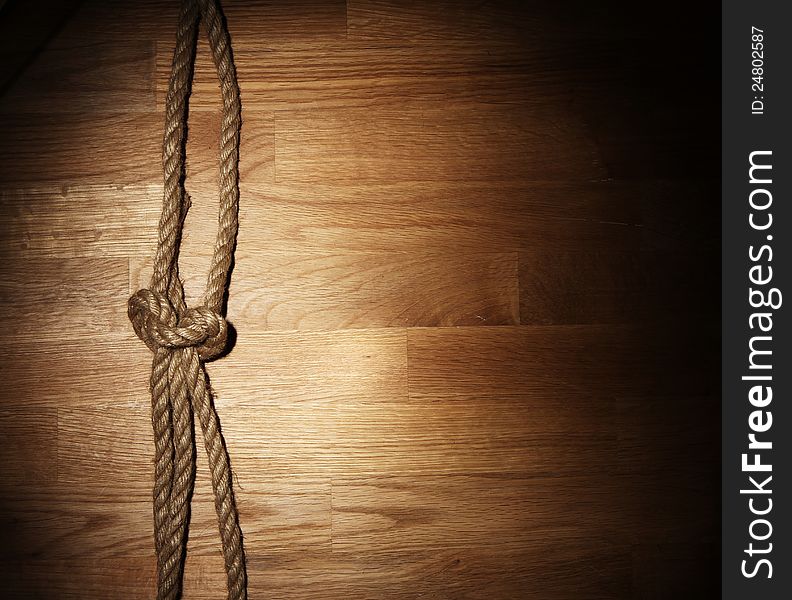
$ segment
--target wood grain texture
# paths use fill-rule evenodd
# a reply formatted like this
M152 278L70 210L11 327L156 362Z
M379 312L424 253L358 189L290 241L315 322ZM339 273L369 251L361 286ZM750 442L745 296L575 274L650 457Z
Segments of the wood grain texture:
M686 249L709 243L701 220L707 200L717 197L712 188L667 182L534 182L530 181L466 182L392 182L365 184L355 182L274 184L242 182L241 219L257 226L240 231L240 251L292 255L428 253L438 256L525 251L551 253L579 252L580 245L597 252L633 252L643 249ZM157 180L150 184L44 185L33 188L7 189L0 192L7 218L1 243L5 251L21 255L68 258L148 256L156 246L162 187ZM186 257L207 255L207 245L214 243L216 213L211 173L202 173L203 182L186 184L193 200L184 241ZM670 199L677 199L685 208L669 208ZM214 135L206 136L205 143L214 143ZM547 249L546 239L552 239L552 247ZM98 220L93 211L103 215Z
M350 180L375 183L390 181L397 175L400 180L442 181L510 179L523 177L536 180L588 180L603 175L589 141L581 132L581 126L568 119L559 120L554 111L532 113L524 109L494 107L486 104L471 108L429 108L404 104L397 110L340 109L330 114L313 111L289 111L276 116L276 181L283 182ZM422 148L420 155L413 152L414 144ZM540 146L535 142L540 138L549 144Z
M662 250L638 250L631 252L550 252L540 251L520 253L521 300L521 317L524 324L604 323L637 322L651 321L676 309L687 316L710 313L707 300L717 294L720 284L719 273L699 270L686 252ZM716 251L701 249L709 261L716 262L718 255Z
M61 34L46 45L35 62L21 74L9 91L0 100L0 111L12 113L22 104L26 112L44 115L54 112L138 112L154 110L155 92L150 86L151 59L154 47L151 41L101 40L69 39Z
M518 323L517 257L515 253L473 254L462 257L413 253L375 254L272 255L258 253L250 255L238 252L231 293L235 294L234 306L229 308L228 316L238 329L249 332L277 329L340 329L401 326L507 325ZM194 256L195 260L181 261L187 295L198 297L203 292L210 256ZM132 265L131 286L135 290L146 285L151 269L151 260Z
M717 86L687 69L691 40L671 22L677 8L646 18L636 4L546 1L224 0L242 92L241 224L227 314L236 334L232 353L208 366L232 466L248 560L251 599L600 600L716 597L718 588L719 270L717 170ZM9 57L22 66L0 96L0 340L0 597L29 599L153 598L156 583L151 508L153 444L148 390L151 354L134 335L126 315L126 299L150 277L162 194L161 153L164 102L178 5L164 0L113 3L83 0L59 26L27 24L48 38L32 55ZM200 40L189 128L186 186L193 202L183 239L181 268L190 304L200 302L216 230L219 95L205 40ZM222 598L225 581L205 458L199 449L184 599ZM701 91L681 105L674 92L687 84ZM705 33L707 21L684 8L690 27ZM9 36L2 47L33 48Z
M4 114L0 116L0 126L5 130L4 144L15 149L0 168L0 179L16 187L24 187L32 182L37 184L82 185L125 185L158 183L161 178L161 142L158 133L164 122L163 115L156 113L134 112L130 113L77 112L64 114ZM251 181L269 182L275 173L272 158L272 119L265 116L251 121L243 130L241 145L240 174ZM216 181L219 115L199 114L190 120L190 129L198 132L211 131L214 135L202 134L207 143L200 147L190 143L189 173L197 173L196 184ZM151 134L140 140L139 131L145 131Z

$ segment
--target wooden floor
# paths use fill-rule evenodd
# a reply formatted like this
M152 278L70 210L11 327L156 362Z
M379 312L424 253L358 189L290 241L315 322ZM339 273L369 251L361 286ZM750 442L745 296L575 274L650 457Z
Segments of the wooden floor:
M209 367L234 471L253 599L703 599L717 596L719 549L719 102L714 77L693 69L680 41L707 34L694 20L669 28L673 14L644 17L632 3L351 0L224 1L242 91L241 224L228 312L238 337L232 353ZM3 598L153 598L155 580L151 506L153 448L147 382L150 356L126 319L126 298L149 278L162 192L160 163L163 109L178 3L174 0L90 1L37 28L19 25L19 2L4 6L16 68L5 73L0 100L1 241L0 282L0 568ZM187 187L193 198L181 263L191 304L202 291L215 229L219 92L203 40L190 116ZM221 599L225 581L204 457L200 454L184 598Z

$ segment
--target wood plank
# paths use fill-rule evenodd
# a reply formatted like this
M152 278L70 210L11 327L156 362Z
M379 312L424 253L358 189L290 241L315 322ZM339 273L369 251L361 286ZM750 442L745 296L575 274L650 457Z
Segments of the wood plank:
M529 427L549 414L545 411L483 404L446 407L398 405L398 399L380 390L383 402L360 402L360 394L345 402L302 403L292 408L267 406L242 408L222 405L228 394L217 400L225 437L241 484L255 486L262 477L297 473L311 476L393 474L520 472L535 474L576 473L609 468L616 460L616 435L602 429L602 424L563 437L557 432L575 417L563 416L540 426ZM119 407L114 410L82 408L60 411L59 440L60 479L87 487L101 487L112 474L123 470L133 481L144 481L149 474L153 447L147 410ZM100 465L90 458L101 453L105 457ZM88 422L92 423L91 434L85 429Z
M423 254L335 254L316 256L292 255L248 254L241 250L237 254L231 291L236 299L227 316L239 331L246 334L275 329L346 329L350 328L516 324L518 320L516 254L435 255ZM186 258L179 262L188 298L199 300L204 291L210 256L205 253L208 245L203 248L203 256L185 252ZM146 286L152 270L151 260L131 262L131 290Z
M22 556L46 560L91 559L122 559L128 557L150 557L154 551L151 517L151 484L134 489L124 485L126 480L108 476L103 487L86 490L69 484L54 486L44 493L21 489L6 494L2 519L3 530L14 541L1 549L3 559L14 559ZM283 555L330 549L330 482L325 480L282 477L272 479L260 478L257 489L244 489L238 485L235 492L241 520L244 524L245 542L253 554L274 554ZM219 542L217 519L205 461L200 460L195 494L192 501L191 530L188 547L191 556L211 556L218 552Z
M91 183L123 184L158 181L160 172L159 167L161 119L157 114L133 113L101 114L76 113L65 115L43 114L0 114L0 128L4 131L0 151L6 158L0 165L0 178L9 186L24 187L40 185L45 182L67 185Z
M406 364L404 331L395 329L327 332L273 332L262 336L240 336L233 351L234 361L221 360L208 366L226 439L238 473L244 473L243 464L249 463L250 486L266 473L326 473L336 462L333 445L352 406L362 403L399 402L407 397L405 372ZM147 387L150 353L130 332L120 341L70 349L60 355L47 352L39 346L30 349L25 358L7 367L14 383L6 393L26 396L42 394L59 404L59 454L63 463L59 479L85 486L101 486L115 473L124 472L131 481L148 481L153 450ZM35 377L38 361L48 361L50 376L46 384ZM85 364L103 364L103 371L84 369ZM92 457L102 454L105 459L98 465Z
M3 262L0 266L0 323L6 340L59 341L64 338L64 322L70 338L88 340L125 329L127 324L125 303L128 296L129 265L126 259L55 259L39 258L17 262Z
M689 220L692 213L703 220L715 188L704 183L679 185L668 182L637 182L633 183L501 182L495 187L487 183L450 182L285 184L249 183L242 179L239 251L258 256L370 253L497 253L523 250L523 278L536 276L549 263L588 254L617 257L642 250L680 255L680 248L719 248L719 242ZM0 247L21 256L84 257L147 257L154 254L161 201L161 184L141 185L40 186L0 191L6 214L6 229ZM197 170L187 183L193 202L185 227L184 256L203 255L213 245L217 215L215 170ZM687 203L684 211L675 212L663 207L676 199ZM525 260L535 255L535 267ZM215 138L207 127L207 141ZM237 269L246 265L240 258Z
M292 599L318 600L341 596L357 600L383 596L388 598L409 600L417 592L432 598L456 598L461 593L472 600L484 600L488 598L564 600L573 597L585 600L616 600L627 596L631 587L631 570L629 548L605 543L571 544L559 541L549 545L537 543L522 550L468 548L428 552L354 553L305 552L300 556L250 556L248 560L249 594L281 600ZM19 589L43 596L53 593L59 597L106 598L108 594L120 600L154 594L154 558L130 557L125 559L3 561L0 565L2 578L8 582L9 598L30 598L17 593ZM187 561L184 599L208 600L225 594L224 573L220 556L190 556ZM118 577L119 568L130 576Z
M549 250L521 253L519 258L521 322L528 324L644 323L683 314L691 320L712 309L712 304L717 302L720 286L720 276L716 271L703 272L692 262L688 253L655 251L642 251L629 253L588 251L566 252ZM717 254L711 253L712 263L716 262Z
M18 189L7 189L0 191L0 200L4 205L5 234L0 241L0 247L6 252L29 260L38 256L57 258L88 258L107 257L128 259L130 253L153 253L157 240L157 228L162 199L162 185L127 186L110 184L103 186L47 186Z
M0 561L0 577L6 598L15 599L45 598L49 597L94 599L98 600L110 597L120 600L132 600L144 596L149 597L156 594L156 565L153 554L151 558L135 557L126 557L118 559L87 559L55 560L10 558Z
M615 435L609 424L611 405L593 402L587 393L570 398L568 411L558 411L555 396L546 392L487 397L466 401L436 402L444 397L412 376L408 402L404 330L395 330L388 336L360 331L321 333L276 332L239 341L232 360L223 360L210 367L226 437L238 474L252 485L263 474L312 473L321 474L506 472L578 472L591 469L591 461L607 466L615 461ZM62 480L88 485L101 485L111 473L124 471L135 481L147 478L152 447L145 385L147 361L141 351L137 364L124 356L126 378L122 386L136 402L119 403L90 391L90 381L75 381L75 389L87 389L88 397L77 393L61 410L59 448ZM101 465L86 465L87 458L101 451L105 458ZM112 365L116 352L106 356L113 373L124 370ZM560 432L578 431L559 439ZM462 391L453 386L449 393L466 393ZM119 422L126 425L119 436Z
M346 41L324 43L307 38L281 48L262 46L261 39L241 39L234 49L244 109L251 112L302 109L335 109L364 108L376 110L400 109L403 103L421 103L440 110L452 103L456 106L476 108L482 104L509 104L522 107L555 107L574 117L580 114L576 99L580 89L569 85L570 79L586 90L592 88L592 72L600 73L602 61L613 60L613 52L599 44L582 48L568 42L547 42L544 47L521 47L506 43L471 44L465 40L444 41L429 45L398 42L379 43ZM207 42L199 41L191 108L196 111L216 110L219 95L217 79ZM171 64L171 45L158 45L155 76L158 108L163 111Z
M88 41L89 32L83 39L54 39L33 58L0 98L0 113L37 114L43 116L58 113L83 112L130 113L155 111L154 65L155 45L149 40L129 41L116 39L105 41Z
M239 251L272 255L358 253L493 253L550 248L560 252L573 250L583 244L592 250L631 251L637 248L699 243L701 232L660 208L672 198L689 199L689 210L693 210L700 187L643 182L632 184L509 181L496 184L468 182L395 182L368 184L352 182L271 184L243 176L241 188ZM19 255L42 255L58 257L151 257L156 244L162 189L158 173L155 185L46 185L20 181L23 188L0 191L7 223L0 247ZM193 171L186 184L193 202L185 227L184 257L212 246L217 216L215 169ZM214 136L207 127L206 140L212 143Z
M537 326L482 328L408 329L410 400L435 401L511 400L543 395L566 402L569 397L590 394L601 398L614 395L653 396L673 395L683 388L687 395L707 394L719 389L719 379L712 376L717 361L709 352L720 331L713 327L701 327L696 338L687 337L684 356L680 354L679 339L687 330L686 323L665 322L656 326ZM673 365L673 377L669 377L668 364Z
M0 447L0 479L3 483L3 492L14 486L37 486L55 481L58 474L57 451L58 428L57 409L46 405L30 405L23 403L12 402L13 398L2 395L0 399L0 425L3 443Z
M558 543L583 543L593 539L640 544L688 540L689 532L677 519L678 512L664 512L653 502L659 513L650 518L644 507L645 491L640 481L637 486L625 477L615 477L610 486L600 486L602 473L591 472L577 475L522 476L493 473L474 475L427 475L404 477L385 475L378 477L333 480L333 551L352 551L363 548L376 548L378 552L437 550L474 547L481 549L516 549L530 547L537 538L551 539ZM672 498L660 492L666 501Z
M560 430L569 431L574 416L549 414L546 409L518 403L448 403L439 401L425 404L367 404L338 406L333 433L334 473L343 476L374 474L445 474L501 472L541 474L550 472L575 473L612 460L613 438L611 433L594 424L589 430L570 433L562 437L556 433Z
M253 43L270 48L292 47L302 42L314 44L346 39L347 4L345 0L297 0L284 3L271 0L251 0L224 3L223 8L235 49L239 46Z
M66 186L95 184L117 186L160 183L162 179L161 156L161 138L164 125L162 115L151 113L81 113L63 114L0 114L0 127L5 134L0 145L0 151L6 158L0 166L0 178L10 187L41 187L46 184ZM188 174L197 182L215 182L218 176L219 117L215 114L199 113L190 122L193 143L188 142ZM272 146L272 120L263 115L246 123L242 130L240 173L248 181L269 182L273 179Z
M521 478L514 476L481 475L439 476L428 475L421 477L385 477L349 480L333 480L333 549L376 548L380 551L443 549L462 547L491 548L518 548L530 544L537 536L568 541L595 536L614 539L617 532L630 525L623 522L621 512L613 510L616 498L611 490L597 488L588 477L551 477ZM584 504L587 520L580 520L578 514Z
M0 372L7 383L0 392L3 403L37 404L56 408L69 406L73 403L77 406L111 407L119 404L142 408L149 405L145 395L148 383L147 370L150 366L150 353L135 336L130 326L127 330L94 336L89 339L63 335L62 339L27 340L23 339L15 341L14 351L0 363Z
M448 106L439 109L405 104L398 110L341 109L333 111L279 111L275 121L276 165L276 182L297 182L355 180L361 182L385 183L393 180L395 173L400 181L490 181L521 177L530 180L590 180L599 178L604 174L583 125L568 114L560 114L557 109L536 110L484 104L475 108Z
M609 599L622 598L629 587L629 568L625 548L604 543L592 544L568 544L562 540L549 545L533 545L520 550L467 548L413 552L334 552L330 555L308 555L299 561L272 559L250 561L251 590L259 590L271 597L316 599L339 596L361 599L376 597L403 599L414 598L416 593L431 598L449 599L463 596L476 600L491 598L517 599L564 598Z
M313 401L318 404L335 397L340 399L380 394L397 398L406 397L406 389L397 392L403 385L406 367L406 338L404 329L387 329L295 332L277 331L254 335L239 335L232 351L233 359L222 359L208 365L209 374L224 406L253 407L264 406L289 408L296 403ZM36 400L66 409L90 408L101 412L120 407L134 411L133 415L147 416L149 401L147 388L150 369L151 353L136 336L130 324L124 331L97 337L89 344L80 339L29 341L21 340L15 344L15 352L0 364L0 372L8 383L1 392L23 404ZM47 372L47 379L39 377L42 372Z

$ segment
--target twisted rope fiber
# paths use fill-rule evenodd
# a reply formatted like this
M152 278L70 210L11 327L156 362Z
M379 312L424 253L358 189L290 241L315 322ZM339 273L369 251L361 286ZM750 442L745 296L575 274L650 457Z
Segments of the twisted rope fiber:
M136 334L154 353L150 383L155 450L155 469L153 499L155 549L157 554L158 600L172 600L181 596L190 505L195 479L195 444L193 434L193 413L200 424L207 453L227 577L228 599L237 600L247 599L247 583L241 533L231 485L231 469L213 402L204 363L224 353L229 329L222 313L238 228L238 168L241 107L229 36L217 0L182 0L166 106L165 129L163 143L164 193L158 243L149 289L138 290L128 301L128 314ZM187 307L178 268L179 243L190 200L184 188L187 102L192 82L199 24L202 19L208 35L210 48L220 82L223 105L220 139L220 205L217 237L202 306Z

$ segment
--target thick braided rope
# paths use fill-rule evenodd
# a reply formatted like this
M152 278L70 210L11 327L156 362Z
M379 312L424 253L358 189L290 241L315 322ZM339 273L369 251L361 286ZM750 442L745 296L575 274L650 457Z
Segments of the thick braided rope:
M216 0L182 0L168 93L163 146L164 193L158 243L150 286L135 293L128 301L128 314L137 335L154 353L150 383L155 447L155 471L153 497L154 528L158 570L158 600L177 599L181 593L189 513L195 475L195 447L193 435L193 413L198 417L207 453L227 575L228 599L246 599L246 575L240 527L232 490L230 463L223 441L203 362L219 356L226 349L227 323L221 314L238 230L238 166L241 108L229 36ZM223 109L220 137L220 206L217 238L202 306L187 308L178 269L178 256L183 224L191 202L184 188L187 103L193 76L199 21L203 19L221 86Z

